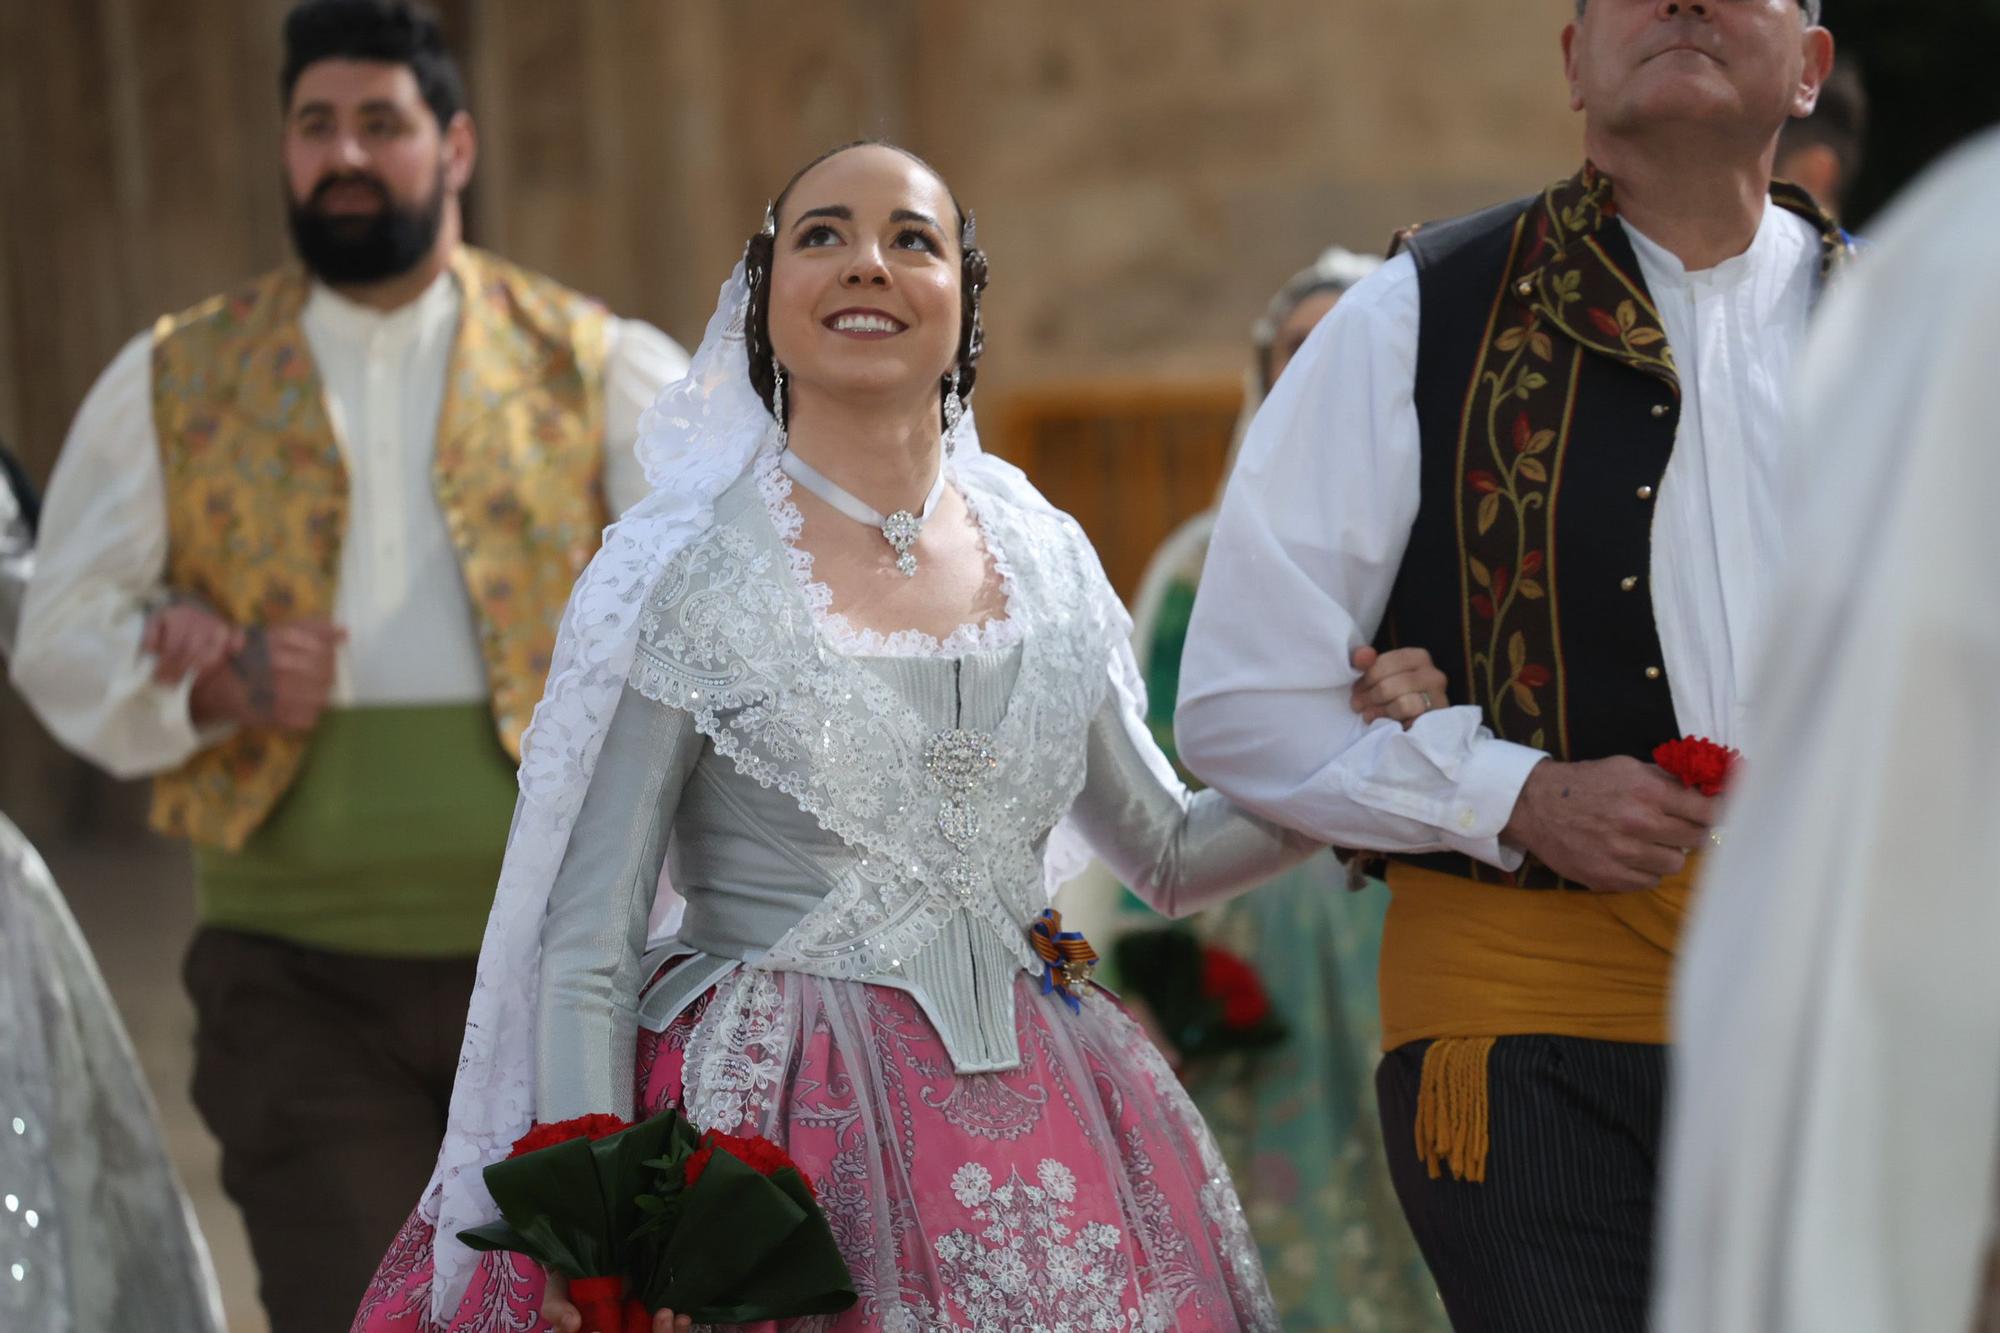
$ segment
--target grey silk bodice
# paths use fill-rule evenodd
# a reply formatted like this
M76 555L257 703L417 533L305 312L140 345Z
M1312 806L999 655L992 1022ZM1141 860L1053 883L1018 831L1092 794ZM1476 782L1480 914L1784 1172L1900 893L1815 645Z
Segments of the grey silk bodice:
M1025 522L988 497L976 512L1016 583L1009 608L1028 620L1017 643L950 656L850 656L833 651L784 562L786 549L750 476L717 503L717 541L678 560L649 601L638 663L612 720L551 897L543 932L537 1115L543 1120L630 1107L634 1034L640 1024L660 1029L713 982L740 965L787 969L904 989L920 1002L962 1074L1017 1066L1012 977L1040 966L1027 945L1027 927L1047 899L1039 864L1055 821L1066 815L1133 889L1165 913L1183 915L1271 875L1309 854L1312 845L1242 813L1212 793L1193 796L1162 778L1144 750L1153 743L1107 683L1109 648L1027 564L1048 561ZM673 941L647 954L648 917L663 862L687 909ZM649 991L644 986L667 960L675 963Z

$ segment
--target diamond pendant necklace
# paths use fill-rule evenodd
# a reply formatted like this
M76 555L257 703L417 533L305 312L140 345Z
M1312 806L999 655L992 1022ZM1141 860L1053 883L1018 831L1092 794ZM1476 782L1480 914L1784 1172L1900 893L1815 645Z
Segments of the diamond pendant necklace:
M884 516L811 466L793 450L787 449L779 455L779 466L792 478L842 514L856 521L879 529L884 539L897 554L896 567L906 577L914 577L919 567L911 549L919 538L923 526L933 515L944 493L945 483L943 460L940 456L938 474L919 514L904 509Z

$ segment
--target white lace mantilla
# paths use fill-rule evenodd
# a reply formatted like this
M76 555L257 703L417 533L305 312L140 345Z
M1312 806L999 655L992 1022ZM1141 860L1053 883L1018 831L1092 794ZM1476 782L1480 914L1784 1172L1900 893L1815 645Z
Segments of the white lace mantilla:
M1105 697L1117 629L1101 612L1101 573L1073 525L961 482L981 517L992 556L1012 573L1014 622L1023 645L1020 672L1003 720L979 755L990 766L968 787L946 768L957 752L938 743L942 734L913 711L881 677L830 645L788 567L787 546L759 504L718 505L718 525L674 558L643 606L631 683L649 698L689 711L719 753L763 785L780 789L861 856L860 867L774 946L759 965L852 981L891 973L935 938L956 911L986 920L1025 968L1038 967L1025 932L1048 902L1040 849L1083 785L1087 726Z

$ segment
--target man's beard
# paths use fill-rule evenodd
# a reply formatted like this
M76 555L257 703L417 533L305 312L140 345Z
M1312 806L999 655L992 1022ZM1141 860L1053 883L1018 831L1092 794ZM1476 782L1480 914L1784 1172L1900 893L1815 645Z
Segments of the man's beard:
M398 277L416 267L433 249L441 224L445 195L444 172L441 164L431 198L415 207L399 206L379 179L358 173L333 176L322 181L303 205L288 196L288 223L294 247L305 266L322 281L335 286L370 284ZM334 186L363 186L377 194L381 207L367 215L334 215L323 210L323 198Z

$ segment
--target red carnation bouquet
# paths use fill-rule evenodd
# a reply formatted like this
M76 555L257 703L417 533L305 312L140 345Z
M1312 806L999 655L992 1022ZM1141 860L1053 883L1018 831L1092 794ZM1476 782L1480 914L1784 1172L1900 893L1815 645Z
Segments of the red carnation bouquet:
M653 1311L668 1307L701 1323L743 1323L846 1310L858 1296L808 1180L782 1149L762 1138L697 1133L676 1110L633 1125L603 1114L533 1127L507 1159L485 1168L484 1177L502 1220L458 1233L472 1249L520 1252L568 1278L570 1299L583 1315L582 1333L646 1333Z
M1688 788L1710 797L1722 796L1741 756L1737 750L1720 745L1706 738L1690 736L1664 743L1655 749L1653 757L1656 764Z

